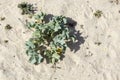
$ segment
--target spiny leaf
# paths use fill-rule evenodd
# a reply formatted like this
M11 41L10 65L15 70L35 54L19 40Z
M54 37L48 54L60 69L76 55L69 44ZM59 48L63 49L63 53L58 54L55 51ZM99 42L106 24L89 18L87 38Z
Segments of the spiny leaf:
M35 64L37 62L35 56L31 56L29 60L31 62L29 63Z
M36 59L37 59L37 64L41 63L41 62L43 58L41 55L38 55Z
M33 17L37 20L43 20L45 16L46 15L42 12L41 12Z
M60 55L59 55L56 53L55 53L51 56L54 58L58 60L60 59Z
M27 41L26 43L26 47L27 46L33 49L34 48L35 48L34 42L33 44L31 41Z

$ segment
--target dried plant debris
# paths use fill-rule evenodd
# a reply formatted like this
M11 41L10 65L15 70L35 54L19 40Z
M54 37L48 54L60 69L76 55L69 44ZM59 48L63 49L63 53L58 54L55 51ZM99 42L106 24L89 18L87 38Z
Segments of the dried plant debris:
M4 43L8 43L8 40L4 40Z
M116 3L118 5L119 4L119 0L111 0L110 3Z
M34 5L26 2L21 2L23 3L18 4L18 9L19 7L22 11L21 15L22 13L22 15L29 14L34 14L35 8L32 6Z
M83 30L84 25L80 25L80 26Z
M119 4L119 0L116 0L116 4Z
M0 21L4 21L5 19L5 17L0 17Z
M110 1L110 3L113 3L113 1Z
M103 43L99 42L95 42L95 44L99 46L100 45Z
M28 16L30 19L34 16L32 14Z
M12 28L13 27L9 24L8 23L5 27L6 30L11 30Z
M120 9L118 12L120 13Z
M100 18L102 16L103 12L99 10L97 10L94 14L95 17Z

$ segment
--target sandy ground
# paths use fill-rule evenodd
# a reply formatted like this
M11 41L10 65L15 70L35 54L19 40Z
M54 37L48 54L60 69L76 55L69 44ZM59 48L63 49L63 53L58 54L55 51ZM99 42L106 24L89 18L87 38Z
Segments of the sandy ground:
M0 16L5 17L7 18L3 21L0 21L0 75L0 80L120 80L120 12L119 14L120 8L120 3L115 4L117 0L112 1L108 0L0 0ZM76 24L75 29L80 31L81 35L77 35L79 36L79 40L75 45L71 44L71 45L73 49L72 51L68 48L66 52L65 57L62 61L57 64L58 67L62 68L55 71L52 67L51 69L51 64L42 63L36 66L28 62L28 58L25 53L25 44L24 46L25 41L29 38L31 32L26 29L19 19L24 20L25 17L20 14L20 10L17 7L18 3L23 2L23 1L27 1L35 4L39 7L38 9L48 14L59 15L63 15L71 18L77 22L77 26ZM98 19L93 15L96 10L100 10L103 12L102 16ZM10 24L13 28L11 30L7 31L4 27L6 24ZM4 40L8 40L8 43L5 43ZM99 45L95 43L97 43L102 43ZM83 25L83 27L80 26Z

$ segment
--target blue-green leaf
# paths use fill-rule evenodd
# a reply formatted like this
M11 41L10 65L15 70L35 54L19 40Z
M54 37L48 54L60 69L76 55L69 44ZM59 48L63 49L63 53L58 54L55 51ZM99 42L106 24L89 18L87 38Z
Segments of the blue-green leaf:
M36 63L36 59L35 56L31 56L29 60L31 62L29 63L35 64Z

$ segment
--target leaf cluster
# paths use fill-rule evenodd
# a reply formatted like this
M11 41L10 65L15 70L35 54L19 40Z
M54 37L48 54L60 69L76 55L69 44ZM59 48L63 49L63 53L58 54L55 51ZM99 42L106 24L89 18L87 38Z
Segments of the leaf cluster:
M29 14L33 14L34 13L34 9L33 5L26 2L21 2L23 3L18 4L18 9L19 7L22 11L21 15L22 13L22 15Z
M27 49L26 52L29 57L29 61L34 64L38 64L42 62L44 60L45 60L49 63L53 63L54 64L60 60L62 56L65 52L67 47L67 42L72 41L76 40L75 39L75 35L73 34L69 34L71 33L71 29L70 31L69 26L65 25L67 24L67 20L66 17L62 16L55 16L50 19L49 22L45 22L45 20L46 14L45 14L41 12L41 13L34 15L34 21L29 22L27 23L27 27L34 30L31 38L27 41L26 40L26 45Z
M95 17L100 18L102 15L103 14L102 11L98 10L97 10L94 14Z

